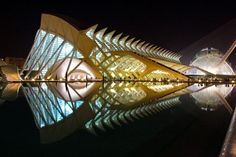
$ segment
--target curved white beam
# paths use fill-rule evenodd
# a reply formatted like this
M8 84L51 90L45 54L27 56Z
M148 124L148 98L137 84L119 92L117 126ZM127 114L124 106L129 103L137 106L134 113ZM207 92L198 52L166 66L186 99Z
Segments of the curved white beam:
M137 44L141 41L139 40L134 41L131 45L131 48L135 50L136 50L136 48Z
M112 42L116 45L118 45L119 38L122 36L122 33L121 33L117 35L113 38L112 37Z
M104 38L105 41L111 43L112 36L114 35L115 31L114 29L114 31L107 33Z
M119 40L119 44L124 48L125 47L125 43L129 36L130 35L126 36Z
M94 33L98 25L98 24L92 26L86 30L86 34L89 38L94 39Z
M150 54L150 49L155 45L149 45L145 50L146 53Z
M157 56L160 56L159 51L161 48L162 47L158 47L154 50L154 54Z
M154 53L157 47L158 46L155 46L150 49L150 53L153 57L154 56L156 55Z
M95 33L95 36L98 40L103 41L103 36L105 32L107 29L108 28L104 28Z
M141 47L141 49L145 54L146 52L145 53L146 47L151 43L147 43Z
M162 48L160 49L158 54L163 57L163 52L164 54L165 50L166 49Z
M150 53L153 53L154 51L157 47L158 46L155 46L150 49Z
M135 38L133 38L129 39L126 43L125 41L125 46L129 48L127 49L132 49L131 46L132 41L133 42Z
M142 45L146 42L144 41L140 43L136 46L136 48L138 51L142 51L141 50Z

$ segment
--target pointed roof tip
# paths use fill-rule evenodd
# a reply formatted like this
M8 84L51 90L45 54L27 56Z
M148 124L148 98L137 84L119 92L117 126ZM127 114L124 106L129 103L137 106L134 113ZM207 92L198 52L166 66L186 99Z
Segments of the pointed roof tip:
M99 24L96 24L91 27L98 27Z
M141 50L142 46L145 44L145 41L140 41L136 46L137 49L140 50Z
M105 32L108 28L109 27L104 27L106 28L103 28L97 31L98 32Z
M86 29L87 30L92 30L90 29L95 30L96 30L96 29L98 26L98 24L96 24Z
M119 34L115 36L112 38L112 42L117 43L119 39L122 35L124 33L119 33Z
M108 27L104 27L106 28L103 28L95 32L95 34L100 34L104 35L105 31L109 28Z
M126 42L128 42L132 43L134 41L135 37L131 38Z
M146 50L148 46L150 43L147 43L141 46L143 47L139 48L144 52L146 52Z
M104 37L105 32L107 29L107 27L104 28L99 30L95 32L95 37L100 40L102 41L103 39L103 35Z
M115 39L113 38L118 38L119 39L123 34L124 33L120 33L116 35L112 38Z
M137 50L137 46L141 40L139 39L134 41L131 43L131 48L135 50Z
M172 51L166 50L165 52L166 57L167 56L168 56L174 53L170 52Z
M159 49L158 46L155 46L153 50L153 52L155 52Z
M125 45L129 47L130 48L131 48L132 42L133 42L135 38L133 38L129 39L128 41L126 41Z
M105 34L105 36L109 35L113 36L115 34L116 30L112 30L114 31L111 31Z
M133 43L132 41L132 45L135 44L137 45L141 40L139 38L137 41L136 39Z
M92 37L94 33L98 26L98 24L96 24L84 30L85 33L87 34L88 33L92 35Z
M129 35L127 35L125 36L119 40L124 41L122 40L126 41L129 37Z
M146 48L149 49L150 49L156 45L151 44Z
M150 43L144 42L144 45L143 43L142 48L148 46L149 44Z
M154 45L154 47L152 49L154 50L158 48L158 46Z
M117 31L115 30L114 30L110 32L105 34L104 37L104 38L106 41L110 41L115 33Z
M129 35L128 35L124 37L119 40L119 44L124 47L126 42L129 37Z
M150 53L153 53L157 47L158 46L153 45L150 49L150 51L149 49Z
M156 50L160 50L162 48L159 46L157 46Z
M149 53L151 49L151 48L155 45L152 44L148 45L145 49L146 52Z

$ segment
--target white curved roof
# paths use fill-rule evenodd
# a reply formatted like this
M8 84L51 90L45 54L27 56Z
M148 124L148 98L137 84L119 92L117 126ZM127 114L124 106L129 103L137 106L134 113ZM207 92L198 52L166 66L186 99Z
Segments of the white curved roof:
M196 58L191 64L191 66L195 66L207 71L212 72L210 73L217 74L230 75L234 74L234 72L233 70L227 62L225 60L222 65L217 66L220 61L221 61L221 56L219 55L207 54Z

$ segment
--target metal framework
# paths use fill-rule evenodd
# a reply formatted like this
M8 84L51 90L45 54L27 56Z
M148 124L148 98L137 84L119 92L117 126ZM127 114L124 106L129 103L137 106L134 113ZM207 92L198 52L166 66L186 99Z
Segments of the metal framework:
M36 35L34 43L21 72L24 80L33 79L43 79L48 80L53 79L59 80L84 79L88 77L91 79L102 79L102 77L106 77L110 79L151 79L164 77L174 79L178 78L184 80L188 79L182 73L159 63L153 60L153 58L157 58L168 61L168 63L180 63L179 61L180 55L177 54L164 49L139 40L134 40L134 38L130 38L121 34L115 35L115 31L105 34L107 28L97 31L96 32L97 25L96 25L85 30L79 30L74 27L64 20L53 15L43 14L41 20L41 25ZM157 73L158 70L161 73Z
M227 51L226 52L222 58L223 59L219 62L218 66L221 64L223 64L234 50L236 47L236 40L234 40L234 41Z

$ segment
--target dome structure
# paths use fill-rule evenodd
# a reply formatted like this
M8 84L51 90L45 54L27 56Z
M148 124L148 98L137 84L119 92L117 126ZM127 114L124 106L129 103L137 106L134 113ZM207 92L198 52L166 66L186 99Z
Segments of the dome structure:
M213 74L230 75L234 74L234 72L230 65L225 61L221 64L219 64L221 61L223 56L221 52L219 50L212 48L206 48L197 53L196 58L190 65L196 67L198 67Z

